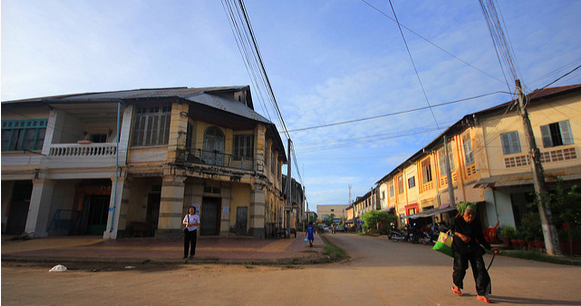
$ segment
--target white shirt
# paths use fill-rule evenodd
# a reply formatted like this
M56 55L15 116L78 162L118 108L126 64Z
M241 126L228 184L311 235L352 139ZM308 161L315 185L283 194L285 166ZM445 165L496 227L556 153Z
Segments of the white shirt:
M189 218L189 224L196 224L200 223L200 220L198 215L190 215L189 213L184 217L183 222L187 222ZM197 229L197 226L189 226L188 229L189 231L193 231Z

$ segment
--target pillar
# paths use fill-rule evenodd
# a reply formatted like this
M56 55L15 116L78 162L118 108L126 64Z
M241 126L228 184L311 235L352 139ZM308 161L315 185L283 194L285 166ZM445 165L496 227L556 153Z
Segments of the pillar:
M254 238L261 239L265 239L265 197L264 186L256 184L251 192L250 215L250 231Z
M168 175L163 178L161 194L158 228L155 234L155 238L178 238L182 236L182 222L184 215L183 209L184 203L185 182L186 178L185 176L178 176Z
M51 207L54 188L56 182L53 180L42 178L33 180L33 187L25 229L25 232L34 237L45 237L48 235L47 230L51 216L49 216Z

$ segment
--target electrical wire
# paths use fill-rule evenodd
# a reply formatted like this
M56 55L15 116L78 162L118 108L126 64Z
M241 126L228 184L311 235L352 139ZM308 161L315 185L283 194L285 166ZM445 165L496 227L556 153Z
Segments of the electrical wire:
M438 128L440 128L437 120L431 106L424 87L423 85L413 58L403 32L392 3L391 0L389 0L390 5L403 40L408 54L410 58L412 64L420 86L422 90L423 94L428 105L433 118Z
M401 27L402 27L419 38L423 40L445 53L453 58L474 69L493 79L494 79L502 83L504 83L503 81L492 75L474 66L448 51L441 47L404 25L400 23ZM382 11L365 0L360 0L373 9L394 22L398 22L396 20Z
M391 113L381 115L350 120L332 123L322 125L300 128L289 130L289 132L295 132L308 130L327 127L347 124L359 122L369 120L381 118L398 115L414 112L431 108L444 106L466 101L479 98L501 93L504 94L512 94L508 92L498 91L495 92L461 99L423 107L412 109Z

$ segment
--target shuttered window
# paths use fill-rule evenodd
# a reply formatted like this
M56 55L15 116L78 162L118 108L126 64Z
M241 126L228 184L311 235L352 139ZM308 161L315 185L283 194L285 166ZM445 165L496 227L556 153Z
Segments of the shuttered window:
M134 146L141 146L164 145L168 144L170 126L171 110L171 106L149 106L147 107L137 107L133 125L132 144Z
M575 143L574 142L572 132L570 125L569 120L564 120L566 121L562 121L541 126L541 131L542 135L543 145L545 148L571 144Z
M505 155L517 153L520 153L521 151L520 143L517 131L510 131L512 132L503 133L501 134L501 138L504 156Z
M2 121L1 148L2 151L22 151L27 150L31 151L42 150L47 124L47 119L33 119L31 120L6 120Z
M470 165L474 163L474 159L472 142L469 133L467 133L462 136L463 141L463 145L465 157L466 165Z

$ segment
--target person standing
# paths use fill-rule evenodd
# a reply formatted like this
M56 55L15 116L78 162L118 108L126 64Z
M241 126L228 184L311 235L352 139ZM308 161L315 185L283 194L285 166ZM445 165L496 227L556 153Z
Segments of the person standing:
M312 222L309 225L305 234L305 237L306 235L311 248L313 246L314 238L314 233L315 229Z
M453 293L459 296L463 295L462 291L463 287L463 282L469 261L472 269L476 285L477 295L477 299L486 303L492 303L492 301L486 296L491 293L491 280L482 257L485 252L481 245L495 253L500 253L499 249L491 247L489 243L485 240L481 223L476 217L476 204L472 203L464 202L457 205L458 215L454 221L452 229L454 236L452 247L454 252L453 279L454 286L452 288Z
M200 224L200 220L198 215L196 215L196 209L194 205L189 208L189 213L183 218L183 223L186 227L184 230L184 259L188 258L188 250L190 255L189 258L193 259L195 255L196 244L197 240L197 229ZM191 249L189 248L191 244Z

